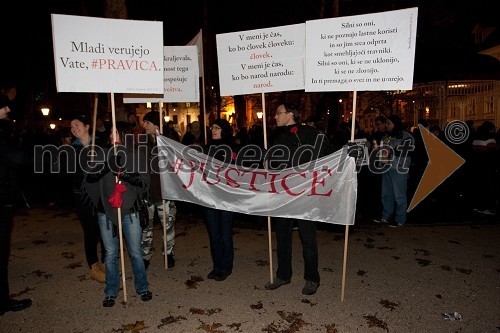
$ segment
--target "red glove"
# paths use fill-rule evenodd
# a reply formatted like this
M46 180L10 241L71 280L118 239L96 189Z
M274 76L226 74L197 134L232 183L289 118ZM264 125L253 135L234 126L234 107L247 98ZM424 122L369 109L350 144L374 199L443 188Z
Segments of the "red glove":
M109 202L113 208L120 208L122 204L123 200L122 199L122 193L126 191L126 189L125 185L119 182L120 183L116 183L113 194L111 196L108 201L110 201Z

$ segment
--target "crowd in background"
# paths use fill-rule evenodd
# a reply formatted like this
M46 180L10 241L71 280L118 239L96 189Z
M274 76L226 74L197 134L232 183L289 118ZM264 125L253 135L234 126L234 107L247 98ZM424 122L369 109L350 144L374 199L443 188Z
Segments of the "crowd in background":
M232 238L233 212L162 200L159 175L151 163L157 136L161 135L190 146L200 146L208 156L221 145L229 145L234 154L247 145L255 145L266 150L265 139L273 145L286 146L293 153L304 143L322 151L320 157L347 147L348 155L356 158L358 175L356 222L386 223L392 227L406 226L408 204L416 190L429 162L422 131L428 131L465 159L466 163L426 198L413 213L417 221L428 223L443 218L449 208L461 215L465 210L478 216L496 216L499 202L500 172L499 133L492 122L486 121L475 127L473 122L467 122L469 136L461 142L452 142L438 126L432 126L424 119L419 121L419 125L409 129L398 115L379 116L374 120L375 130L367 134L357 123L338 122L336 126L325 128L324 121L300 123L297 106L285 102L278 107L274 117L276 124L265 133L263 125L255 124L250 128L237 128L224 119L216 119L210 128L202 129L199 121L188 124L186 134L180 135L172 121L164 123L157 111L146 113L141 122L135 113L128 114L127 121L116 122L116 130L104 118L97 116L95 129L91 131L90 117L78 116L71 120L71 128L37 132L30 129L17 130L9 121L9 99L2 95L1 116L2 147L36 157L34 163L21 163L12 168L6 164L4 169L9 170L9 176L2 188L16 180L15 187L19 195L9 197L4 207L39 205L64 207L74 209L83 227L85 253L91 278L105 284L103 307L113 307L119 291L118 247L116 207L122 207L125 238L134 273L134 285L142 301L147 302L153 298L148 286L147 271L151 258L154 226L160 215L166 216L161 224L166 230L162 251L169 269L174 267L175 225L178 206L201 215L207 227L213 266L206 278L223 281L230 276L233 268L234 248ZM298 229L302 240L306 283L302 291L304 295L314 295L320 284L317 262L316 223L291 218L274 218L278 248L278 268L275 277L265 285L266 289L273 290L291 282L292 227ZM61 167L64 154L53 161L50 154L37 156L33 147L49 145L74 149L78 151L89 148L93 143L110 151L114 144L123 144L129 165L110 168L121 164L116 149L104 169L90 172L81 165L77 174ZM31 305L31 300L15 300L4 297L0 312L19 311ZM149 165L147 174L139 174L133 166L141 161ZM141 144L150 148L147 155L141 156L138 149ZM365 153L351 155L354 143ZM43 166L42 172L35 172L35 165ZM262 217L255 217L254 222L263 223ZM313 145L321 138L320 148ZM120 185L129 189L125 191L119 191ZM210 133L207 143L204 131ZM7 159L7 154L2 153L2 161ZM295 166L291 158L288 167ZM401 150L404 145L412 149ZM225 157L213 156L223 161ZM272 170L272 159L268 164Z
M500 133L491 122L484 122L477 126L471 121L467 122L470 132L467 140L458 144L449 141L440 127L436 125L431 126L423 119L418 122L466 160L465 164L461 167L415 209L413 216L418 216L426 205L443 204L445 208L457 201L463 209L465 204L469 210L475 210L478 214L494 215L498 207L499 169L499 151L497 143L500 138ZM28 200L35 204L39 202L47 204L66 204L67 195L60 179L67 176L63 174L43 174L34 175L27 169L22 173L26 175L24 185ZM380 186L366 166L362 166L358 176L359 184L357 218L369 220L379 217L380 197L374 194L373 186ZM20 150L28 151L35 145L54 144L55 146L69 143L75 139L67 128L58 128L54 131L25 129L15 134ZM427 164L428 159L418 126L413 127L407 126L403 130L412 134L415 140L415 150L410 153L411 160L407 191L408 201L413 196ZM307 125L312 125L326 134L329 141L336 149L340 149L351 139L351 124L347 122L339 122L334 128L325 128L323 121L309 121ZM185 144L203 144L204 138L203 128L198 121L188 124L186 133L182 136L171 120L164 129L165 135ZM253 124L249 129L233 127L233 137L238 148L250 144L264 148L264 133L262 124ZM387 117L381 115L375 121L375 130L366 133L356 122L354 139L366 139L369 153L373 147L373 141L381 141L386 134L385 122ZM96 130L96 143L105 145L109 139L110 122L98 116ZM129 113L128 120L134 128L134 134L143 133L144 130L138 116ZM39 196L29 184L41 182L49 195ZM268 125L268 143L272 140L274 127ZM47 186L51 183L62 186Z

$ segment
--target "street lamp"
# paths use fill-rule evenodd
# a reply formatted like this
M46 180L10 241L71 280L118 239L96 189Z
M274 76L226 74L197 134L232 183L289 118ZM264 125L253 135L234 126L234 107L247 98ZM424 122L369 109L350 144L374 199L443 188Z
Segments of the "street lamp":
M257 112L257 117L259 120L262 119L263 115L263 112L259 112L261 111Z
M50 111L50 109L45 107L40 109L42 110L41 111L45 119L45 127L49 126L48 125L48 123L47 119L49 115Z

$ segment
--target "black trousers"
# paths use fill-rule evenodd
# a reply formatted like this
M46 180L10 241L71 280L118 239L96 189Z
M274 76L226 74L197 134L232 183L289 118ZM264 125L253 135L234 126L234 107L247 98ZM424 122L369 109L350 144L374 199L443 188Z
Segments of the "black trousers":
M4 308L7 306L9 298L8 270L8 263L10 254L11 234L12 211L12 207L6 206L2 206L0 209L0 308Z
M74 195L76 213L83 230L84 240L84 247L86 259L89 268L95 263L99 262L98 249L99 243L101 250L101 262L104 262L104 258L105 252L103 243L100 236L100 231L96 215L91 207L82 203L82 197L79 193Z
M292 244L293 222L297 221L300 236L302 244L302 251L304 263L304 280L320 283L320 278L318 268L318 253L316 229L316 222L296 219L282 218L275 218L275 224L277 244L278 267L276 275L280 280L289 280L292 276Z
M209 236L210 244L210 248L213 264L213 270L222 273L232 273L234 256L234 250L232 230L233 220L233 212L208 208L204 207L204 218Z

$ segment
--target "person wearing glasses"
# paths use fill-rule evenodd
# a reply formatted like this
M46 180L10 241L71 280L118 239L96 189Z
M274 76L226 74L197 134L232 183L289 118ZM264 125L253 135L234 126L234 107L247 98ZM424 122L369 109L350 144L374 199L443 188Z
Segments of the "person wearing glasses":
M329 144L325 136L314 127L299 124L299 113L297 108L294 104L284 103L279 105L275 114L275 119L277 126L272 145L274 149L283 149L285 155L279 154L274 154L267 160L269 169L274 170L281 170L286 168L295 167L304 163L310 162L313 156L321 157L334 152L333 146ZM318 251L316 229L316 222L292 218L286 218L274 217L277 245L277 251L278 267L272 283L268 282L264 288L268 290L274 290L291 282L292 272L292 235L294 223L297 224L302 244L304 263L304 278L306 282L301 294L308 295L315 294L320 284L320 277L318 269ZM301 154L300 158L294 158L294 154L301 145L311 145L315 154ZM289 161L284 161L283 156L289 156ZM274 161L272 156L280 156Z
M203 207L203 217L208 231L213 268L207 276L208 279L213 279L217 281L222 281L231 275L233 267L234 251L232 230L233 220L233 212L213 208ZM211 138L207 146L204 147L205 154L217 160L216 163L222 162L229 163L233 163L236 154L235 147L236 147L233 136L233 130L229 122L224 119L216 119L211 128Z

